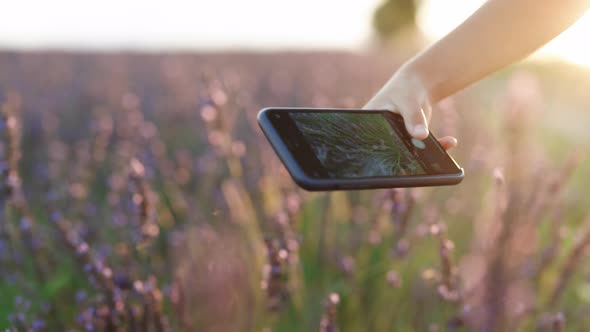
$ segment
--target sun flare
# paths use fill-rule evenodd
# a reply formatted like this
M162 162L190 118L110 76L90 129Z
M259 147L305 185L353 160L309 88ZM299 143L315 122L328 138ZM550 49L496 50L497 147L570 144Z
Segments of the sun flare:
M542 49L543 54L548 56L557 57L573 63L590 67L590 11L585 13L580 20L561 35Z
M533 55L534 58L547 59L557 59L576 64L590 67L590 11L588 11L572 26L554 40L549 43ZM438 39L442 37L453 29L475 11L484 1L473 1L455 0L441 1L427 0L419 15L419 24L421 28L428 37L434 40Z

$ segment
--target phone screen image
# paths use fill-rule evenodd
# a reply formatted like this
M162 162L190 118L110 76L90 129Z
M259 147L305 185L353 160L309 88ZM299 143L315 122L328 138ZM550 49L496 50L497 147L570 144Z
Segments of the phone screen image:
M404 135L396 125L390 123L381 113L348 113L326 112L289 112L289 116L323 167L329 178L389 177L394 176L423 175L427 173L423 165L412 153L400 135Z

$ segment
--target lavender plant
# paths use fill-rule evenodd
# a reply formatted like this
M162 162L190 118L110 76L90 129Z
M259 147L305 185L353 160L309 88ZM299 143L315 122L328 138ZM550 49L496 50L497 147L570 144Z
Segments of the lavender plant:
M373 56L332 53L309 54L111 55L38 54L0 54L0 293L0 328L18 331L528 331L583 331L588 324L588 275L587 185L585 147L561 151L584 139L573 139L540 121L560 96L550 84L557 75L533 67L507 75L510 79L489 82L441 103L434 113L433 132L458 135L462 144L454 153L469 175L461 186L431 189L398 189L367 192L308 193L297 189L258 129L255 112L264 106L358 107L383 82L394 66ZM583 104L587 95L566 96ZM574 72L571 84L581 84ZM479 99L494 95L494 101Z

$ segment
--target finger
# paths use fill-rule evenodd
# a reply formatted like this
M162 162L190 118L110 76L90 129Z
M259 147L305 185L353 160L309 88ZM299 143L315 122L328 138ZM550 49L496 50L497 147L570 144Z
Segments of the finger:
M417 105L405 104L407 105L400 105L399 111L403 118L407 130L410 135L417 139L422 140L427 138L429 134L428 129L427 120L422 108Z
M451 136L444 136L446 137L439 138L438 141L445 151L447 151L457 146L458 142L456 138Z
M432 116L432 108L430 104L431 103L425 102L422 106L422 110L425 115L426 121L426 123L430 123Z
M422 108L417 105L412 105L409 103L405 103L400 100L396 105L387 100L384 100L380 98L374 98L365 105L362 109L384 110L388 110L402 115L407 130L410 135L418 139L422 140L428 137L429 133L428 131L427 118Z

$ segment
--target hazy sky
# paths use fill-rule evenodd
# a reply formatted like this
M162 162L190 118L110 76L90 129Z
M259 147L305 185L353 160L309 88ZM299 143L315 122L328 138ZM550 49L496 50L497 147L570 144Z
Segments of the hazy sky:
M268 49L360 49L365 45L371 32L371 17L380 0L133 0L0 0L0 48L20 48L131 49ZM433 39L439 38L454 27L477 8L483 0L427 0L419 19L421 28ZM590 18L587 14L577 26L546 49L545 53L557 54L574 62L590 64L590 48L579 46L586 45L590 32Z
M98 1L76 0L0 0L1 15L0 20L0 46L21 47L68 47L115 48L119 47L212 49L226 48L357 48L370 33L370 17L379 0L159 0L106 0Z

